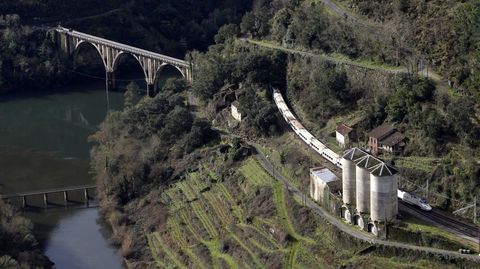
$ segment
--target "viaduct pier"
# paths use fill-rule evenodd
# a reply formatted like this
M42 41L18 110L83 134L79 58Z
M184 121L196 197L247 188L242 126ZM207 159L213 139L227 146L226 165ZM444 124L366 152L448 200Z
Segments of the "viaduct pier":
M145 81L147 85L147 94L152 95L159 77L159 75L165 66L170 65L177 69L189 84L193 81L193 71L192 63L187 61L160 54L95 36L59 26L55 28L56 36L56 41L61 49L66 53L68 57L75 58L81 46L90 45L94 47L98 52L103 62L106 73L106 87L107 91L116 87L115 78L115 72L120 59L126 55L131 55L138 61L143 71L145 77Z

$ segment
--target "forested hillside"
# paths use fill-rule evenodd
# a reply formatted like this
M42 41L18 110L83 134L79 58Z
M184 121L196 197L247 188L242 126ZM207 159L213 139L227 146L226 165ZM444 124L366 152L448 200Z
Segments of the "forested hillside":
M479 97L480 75L480 32L480 1L474 0L457 1L453 0L436 0L432 1L420 0L384 0L380 1L358 0L340 0L344 5L354 11L376 22L383 23L386 35L392 40L392 44L400 49L412 49L420 57L425 59L448 79L452 81L452 85L458 89L464 88L470 93Z
M45 32L22 24L20 17L17 14L5 15L0 14L0 92L12 90L27 89L33 90L58 85L63 81L61 76L65 71L64 66L55 45Z
M306 51L312 54L290 57L288 64L287 91L296 110L303 120L334 148L335 126L343 121L350 122L357 126L361 146L365 144L368 131L384 122L395 124L408 138L406 150L399 156L390 156L403 170L405 188L423 189L428 179L434 195L431 202L448 208L453 202L460 206L478 195L480 165L477 161L480 132L480 117L478 75L480 41L479 37L480 19L480 1L426 1L402 0L398 1L342 1L347 11L353 13L358 19L352 20L337 16L319 1L277 1L257 3L252 11L245 15L240 25L242 34L258 40L267 48L272 42L302 54ZM348 58L353 65L339 63L334 60ZM393 72L392 65L404 66L403 70ZM328 55L331 60L310 55ZM356 64L368 62L365 69ZM444 78L438 77L432 70L442 74ZM428 62L428 78L425 68Z
M158 2L145 0L119 1L115 0L101 1L63 1L44 0L40 1L7 1L0 3L0 91L25 89L44 89L54 87L71 80L71 62L63 58L50 36L46 34L47 27L64 26L146 49L177 57L184 58L188 50L205 50L207 46L213 42L213 38L220 26L232 22L239 22L243 13L250 5L250 1L223 1L217 0L205 1L200 5L190 0ZM89 74L89 69L83 72Z

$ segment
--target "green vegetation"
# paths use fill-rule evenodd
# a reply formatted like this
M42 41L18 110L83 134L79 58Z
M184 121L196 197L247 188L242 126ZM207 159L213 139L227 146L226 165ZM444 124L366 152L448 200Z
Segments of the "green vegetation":
M373 60L352 59L345 55L338 53L334 53L326 54L321 51L318 51L310 49L305 49L301 47L293 49L282 46L272 41L264 40L258 40L248 39L247 42L256 45L282 51L293 54L298 54L320 59L337 64L345 64L365 68L375 70L387 71L392 72L401 72L405 70L403 68L384 64L372 61Z
M298 100L299 104L311 120L315 119L316 123L321 126L325 124L334 115L353 109L358 98L358 93L353 92L352 87L350 87L346 73L343 71L335 69L334 66L320 62L313 62L309 64L302 60L299 60L292 64L289 71L288 90L294 96L294 100ZM315 65L317 68L310 68Z
M44 31L38 30L32 27L22 25L19 15L4 15L0 12L0 93L4 91L23 89L42 89L61 84L61 76L66 69L52 39L48 37Z
M255 5L253 11L244 16L241 26L242 32L248 34L256 39L269 39L289 48L301 48L313 50L318 52L322 51L327 54L340 54L353 59L361 59L381 64L385 63L398 65L400 60L399 55L395 55L388 44L382 44L377 37L371 35L366 31L356 25L352 25L343 19L336 16L332 16L324 5L318 1L287 1L282 3L278 3L272 7L268 6L268 0L261 4Z
M479 74L478 62L480 58L479 49L480 41L478 31L480 24L480 1L476 0L458 1L442 1L438 0L430 1L417 0L381 1L359 0L338 0L353 11L385 24L384 33L400 51L418 51L418 58L424 57L436 69L441 72L444 77L448 78L456 89L466 88L469 93L478 97Z
M0 201L0 268L10 269L45 268L50 268L53 264L39 251L37 242L32 232L33 224L28 220L20 216L11 206L7 205Z
M204 101L212 103L216 108L228 105L226 101L219 98L228 94L237 93L240 104L240 109L245 119L242 124L246 133L265 135L278 133L277 121L275 116L277 109L268 99L271 95L270 85L283 85L285 80L285 69L286 55L280 52L273 52L248 46L242 42L231 37L224 44L212 45L207 53L193 55L195 63L201 69L195 72L196 76L192 88L194 93ZM212 111L210 114L214 117L216 113ZM238 84L242 84L240 90Z

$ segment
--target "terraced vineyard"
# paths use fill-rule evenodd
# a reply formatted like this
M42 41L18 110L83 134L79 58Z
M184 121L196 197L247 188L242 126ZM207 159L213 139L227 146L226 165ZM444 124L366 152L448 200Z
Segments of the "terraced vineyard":
M238 170L237 176L243 177L244 181L237 186L238 190L257 188L272 188L275 197L270 198L274 203L276 214L269 218L263 218L247 215L250 209L242 201L247 193L234 193L231 185L225 182L217 182L218 178L212 176L213 172L207 169L204 173L192 173L183 180L173 185L162 194L162 201L169 207L169 215L165 231L157 231L146 235L153 260L152 265L161 268L267 268L269 263L276 262L278 266L285 268L296 268L295 258L299 249L297 245L305 243L310 244L313 240L297 233L291 221L285 203L283 187L274 181L253 159L248 159ZM293 242L284 239L276 234L289 235Z
M332 226L302 206L301 202L292 198L282 184L273 179L269 175L254 159L250 158L239 164L227 174L219 175L214 174L215 161L209 163L210 167L204 166L197 172L192 173L163 191L160 195L161 200L168 208L168 216L165 224L152 231L145 234L151 256L150 267L155 268L271 268L349 268L387 268L405 268L400 260L396 261L383 256L358 256L359 252L368 247L343 239L334 238L339 235ZM415 268L425 268L431 261L419 260L412 263Z

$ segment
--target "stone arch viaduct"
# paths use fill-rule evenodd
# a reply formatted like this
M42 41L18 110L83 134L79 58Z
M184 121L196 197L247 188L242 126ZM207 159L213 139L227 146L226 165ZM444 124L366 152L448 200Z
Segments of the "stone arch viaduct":
M152 94L159 75L161 71L165 66L170 65L176 68L189 83L193 82L192 64L189 62L149 51L109 40L69 29L60 26L55 29L57 34L57 40L62 50L70 56L74 55L83 44L89 44L96 48L103 62L106 73L106 84L107 90L115 88L115 71L119 60L123 54L129 54L135 58L139 63L144 73L147 86L147 94Z

